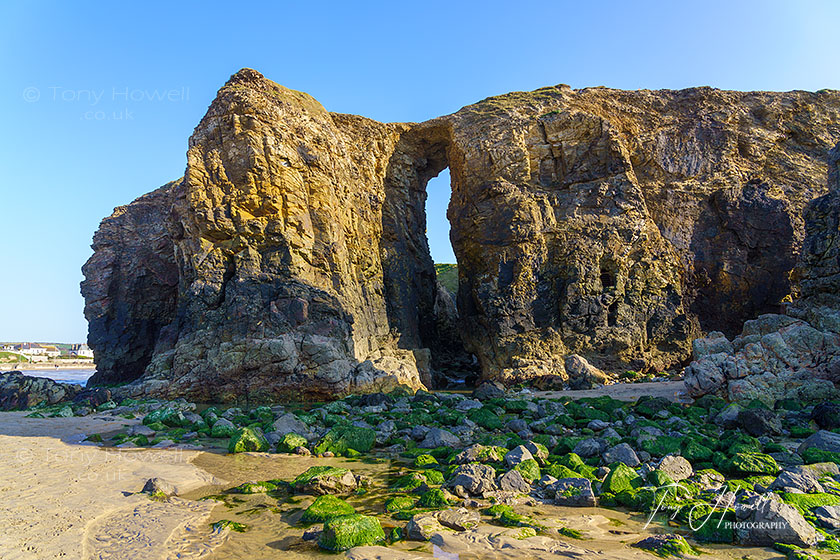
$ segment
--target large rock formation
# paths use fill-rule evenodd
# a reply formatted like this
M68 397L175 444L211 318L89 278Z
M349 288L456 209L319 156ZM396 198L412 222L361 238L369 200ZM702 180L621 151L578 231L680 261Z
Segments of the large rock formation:
M160 230L161 247L143 247L144 230L122 216L149 202L142 198L105 221L97 234L83 289L99 368L95 383L136 379L131 391L221 399L272 398L302 394L323 397L430 381L429 365L474 354L485 377L509 381L564 374L565 357L577 352L602 369L664 369L688 358L691 340L704 328L731 332L747 318L776 309L791 289L790 273L805 231L800 214L809 201L825 192L825 156L840 134L839 92L739 93L702 88L680 91L573 90L564 85L492 98L423 124L382 124L361 117L329 113L308 95L288 90L247 69L239 72L222 88L191 138L185 178L157 192L162 201L142 227ZM425 182L449 166L453 192L448 212L459 273L458 304L460 340L452 334L452 309L438 289L425 235ZM150 259L177 271L177 282L134 279Z
M734 401L762 400L771 406L777 399L794 398L809 401L821 401L836 395L835 383L840 381L840 247L840 181L838 177L839 144L829 154L829 193L814 200L809 204L805 216L806 234L797 271L799 298L791 303L785 315L767 314L746 322L740 335L730 342L723 333L714 332L703 338L694 341L694 360L686 369L686 385L692 397L716 392Z
M179 278L167 221L173 198L172 193L177 182L173 182L139 198L127 206L118 207L111 216L103 220L93 239L94 254L82 269L85 278L80 287L85 300L85 315L89 325L88 337L96 353L97 371L91 379L91 384L126 382L140 377L150 362L162 331L174 318L176 297Z

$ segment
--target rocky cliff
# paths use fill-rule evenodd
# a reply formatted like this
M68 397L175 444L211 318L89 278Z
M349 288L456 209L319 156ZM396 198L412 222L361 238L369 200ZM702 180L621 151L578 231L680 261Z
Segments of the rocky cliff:
M280 397L301 394L320 397L431 381L436 363L476 356L484 377L512 381L564 373L564 357L577 352L606 370L669 368L689 358L691 340L705 329L734 333L744 320L776 309L793 288L790 278L805 231L802 214L808 202L825 193L826 153L840 135L840 92L740 93L701 88L679 91L573 90L564 85L491 98L422 124L384 124L355 116L329 113L308 95L288 90L247 69L235 74L218 94L190 140L185 178L158 191L154 212L144 197L102 222L83 286L100 382L141 378L131 386L138 392L223 399ZM425 184L448 165L453 182L448 215L458 267L458 329L452 326L452 307L437 286L425 235ZM167 282L148 276L148 263L166 262ZM161 247L143 246L151 227Z
M712 332L706 337L694 341L694 360L686 369L686 384L690 394L696 397L706 394L720 394L733 401L761 400L772 406L776 400L788 398L814 402L828 399L836 395L835 385L840 379L840 247L840 181L838 177L839 143L829 154L828 193L809 202L805 214L805 236L797 269L799 296L788 308L786 314L766 314L746 322L741 333L730 342L722 332Z

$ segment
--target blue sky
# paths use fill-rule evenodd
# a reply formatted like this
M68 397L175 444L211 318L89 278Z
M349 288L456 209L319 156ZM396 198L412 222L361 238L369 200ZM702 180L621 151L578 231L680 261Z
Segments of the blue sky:
M0 8L0 58L3 76L0 91L0 197L4 232L0 245L4 265L0 277L0 340L82 341L87 334L79 292L80 268L90 254L89 242L100 220L118 206L184 173L187 139L219 88L239 67L252 67L281 84L313 94L328 110L359 114L384 121L423 121L492 95L565 82L576 88L600 85L625 89L707 86L743 90L840 89L837 55L840 50L840 1L579 2L449 2L273 2L259 3L201 2L4 2ZM444 209L448 203L448 175L429 183L428 230L433 257L439 262L453 261Z

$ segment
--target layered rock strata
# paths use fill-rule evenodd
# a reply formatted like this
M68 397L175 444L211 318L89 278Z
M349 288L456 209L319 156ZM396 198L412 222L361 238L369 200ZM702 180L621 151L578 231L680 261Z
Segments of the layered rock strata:
M703 330L720 329L731 335L744 320L776 309L792 288L790 276L805 231L800 214L809 201L825 192L825 156L840 133L839 92L741 93L701 88L679 91L574 90L560 86L490 98L450 115L419 124L383 124L361 117L331 113L306 94L288 90L247 69L235 74L218 94L190 140L185 178L160 190L157 210L142 210L143 197L104 221L96 237L83 288L100 383L141 378L131 386L137 392L229 400L306 395L319 398L431 381L435 363L476 358L484 378L512 382L544 376L565 376L564 358L576 352L603 370L662 370L689 358L691 340ZM453 182L448 215L459 274L456 329L452 308L438 288L425 234L425 185L448 165ZM147 274L147 260L165 262L166 277ZM161 247L143 244L150 236L143 228L152 230ZM133 215L148 216L141 227Z

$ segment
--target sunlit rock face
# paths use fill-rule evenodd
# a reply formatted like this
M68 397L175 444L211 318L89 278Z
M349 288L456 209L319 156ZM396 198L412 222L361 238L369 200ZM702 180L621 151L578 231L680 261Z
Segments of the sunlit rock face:
M152 211L143 197L102 222L83 286L99 370L95 382L134 381L127 392L221 400L337 397L350 392L430 385L432 368L476 358L483 376L511 382L549 375L564 377L564 357L578 353L606 371L668 368L689 358L691 341L703 330L735 331L748 317L774 310L791 290L790 274L804 236L804 205L825 192L826 154L839 133L840 93L738 93L707 89L629 92L596 88L574 91L564 85L487 99L450 115L419 124L383 124L362 117L330 113L308 95L288 90L245 68L222 88L190 139L185 178L158 190ZM457 316L437 285L425 235L426 181L448 166L453 180L448 215L459 274ZM141 228L124 218L141 207L145 222ZM167 272L140 282L147 268Z

